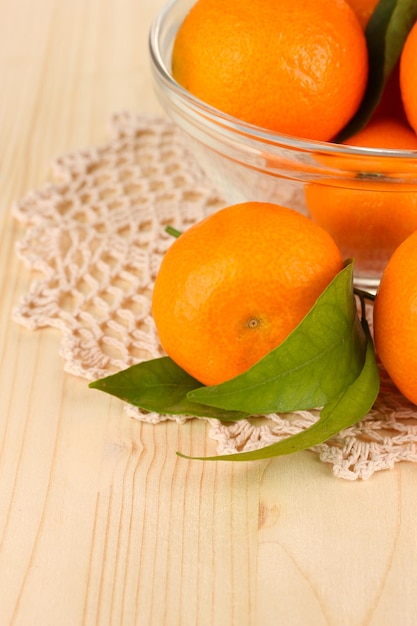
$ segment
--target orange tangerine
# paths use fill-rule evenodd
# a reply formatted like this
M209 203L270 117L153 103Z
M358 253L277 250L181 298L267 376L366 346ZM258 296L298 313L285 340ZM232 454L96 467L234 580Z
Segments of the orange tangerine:
M388 263L383 274L374 305L374 335L376 352L391 378L401 392L413 403L417 405L417 279L417 231L409 237L396 249Z
M380 171L378 158L363 161L367 166L367 172L357 171L357 176L346 181L330 180L323 184L315 183L307 185L305 194L307 207L312 218L332 235L345 257L355 257L357 272L379 275L395 248L417 228L417 184L409 184L402 182L398 170L405 167L402 161L393 156L384 160L385 172ZM352 145L407 150L417 150L417 136L408 126L394 119L378 117L371 121L368 126L346 142ZM415 171L415 161L411 158L409 166ZM338 164L343 168L343 156ZM357 161L360 167L360 157Z
M172 72L174 77L183 87L206 103L240 120L268 129L295 136L326 141L336 135L355 113L363 97L368 75L368 56L365 35L353 10L344 0L267 0L255 3L248 0L197 0L179 28L173 47Z
M342 258L336 245L327 233L308 218L293 210L269 203L248 202L224 208L189 228L171 246L164 257L154 285L152 313L161 343L167 354L179 365L199 381L208 385L220 383L243 372L283 341L309 311L320 294L343 266Z

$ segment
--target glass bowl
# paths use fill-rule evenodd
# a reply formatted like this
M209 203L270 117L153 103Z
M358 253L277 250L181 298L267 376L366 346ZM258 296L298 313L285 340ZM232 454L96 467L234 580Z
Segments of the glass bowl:
M357 286L371 291L377 288L383 270L390 256L399 243L417 228L417 151L387 150L340 145L333 143L306 140L273 132L242 122L206 104L188 92L173 79L171 72L171 54L176 32L195 0L171 0L155 19L151 27L149 41L152 73L156 95L160 103L175 124L182 130L190 151L228 204L249 201L264 201L284 205L309 216L331 233L341 250L345 259L354 258L354 279Z

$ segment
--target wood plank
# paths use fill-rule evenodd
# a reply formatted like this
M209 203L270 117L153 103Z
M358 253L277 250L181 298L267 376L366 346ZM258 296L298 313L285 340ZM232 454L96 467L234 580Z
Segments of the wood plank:
M47 180L51 160L59 154L105 141L110 114L125 109L151 115L160 112L152 91L147 51L147 34L151 20L162 5L163 0L15 0L0 0L0 241L0 599L1 626L179 626L274 626L278 624L320 626L413 626L417 620L416 466L404 463L365 482L350 483L332 478L330 469L309 452L252 464L206 463L181 460L174 452L214 453L216 444L207 437L207 426L204 422L142 424L127 417L121 402L88 389L85 381L65 373L59 352L60 334L55 330L27 331L11 321L12 309L27 291L32 276L15 255L15 244L25 230L10 217L12 203Z

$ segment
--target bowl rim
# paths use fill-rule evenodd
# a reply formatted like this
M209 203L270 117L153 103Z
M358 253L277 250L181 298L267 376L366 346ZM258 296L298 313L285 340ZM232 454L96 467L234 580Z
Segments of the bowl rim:
M174 79L164 60L160 46L160 38L165 22L169 17L174 6L182 0L168 0L153 20L150 27L148 41L152 69L163 82L168 89L198 113L226 131L243 136L250 136L253 140L286 148L318 153L332 154L351 157L360 155L364 157L417 159L417 150L390 149L350 145L299 138L262 128L235 118L206 103L189 92Z

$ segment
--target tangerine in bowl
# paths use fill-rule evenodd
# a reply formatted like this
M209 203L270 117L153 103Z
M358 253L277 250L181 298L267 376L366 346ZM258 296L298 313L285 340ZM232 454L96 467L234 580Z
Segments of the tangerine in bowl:
M312 7L322 6L318 32L332 31L332 20L342 23L347 40L341 50L331 50L330 63L324 63L325 48L311 24L315 21L307 13L306 22L297 22L297 0L268 0L262 3L263 11L255 10L256 3L233 0L171 0L156 17L151 27L149 40L151 65L155 92L162 107L182 133L187 146L198 164L215 186L228 205L250 201L271 202L294 209L308 216L331 234L345 259L354 258L354 278L356 286L369 290L377 289L383 270L393 252L404 239L417 229L417 135L406 119L398 96L399 72L393 72L389 95L389 113L384 112L384 97L368 128L338 142L338 135L354 114L364 95L368 73L365 38L358 19L352 18L353 11L344 0L334 0L336 13L330 12L328 0L309 0ZM289 18L292 41L287 50L265 48L273 38L274 18L264 7L280 4L280 17L285 9L293 11ZM236 39L234 52L222 56L220 65L210 46L218 46L227 29ZM217 93L217 83L223 79L227 89L236 82L235 77L246 73L249 66L251 78L256 77L257 89L253 90L253 82L240 81L240 92ZM212 10L188 25L193 37L181 33L186 20L197 4L204 2ZM290 72L290 78L297 75L300 82L285 83L288 77L282 73L299 57L304 71ZM320 54L299 50L300 41L304 42L309 36L320 49ZM238 59L248 48L254 57L250 67L244 58L240 68ZM261 45L247 33L258 24L257 38L262 29ZM274 65L274 60L285 55L289 57L281 65L281 75ZM333 65L333 72L322 81L323 68ZM237 8L246 12L237 23L233 11ZM294 33L298 30L304 35L297 43ZM245 45L243 52L235 53L242 40ZM347 62L346 76L339 68ZM335 32L335 41L340 42L340 32ZM270 68L265 61L269 56L273 62ZM397 107L400 112L394 117L391 112ZM313 84L313 92L303 91ZM353 55L353 70L348 66ZM277 40L286 40L284 32Z

